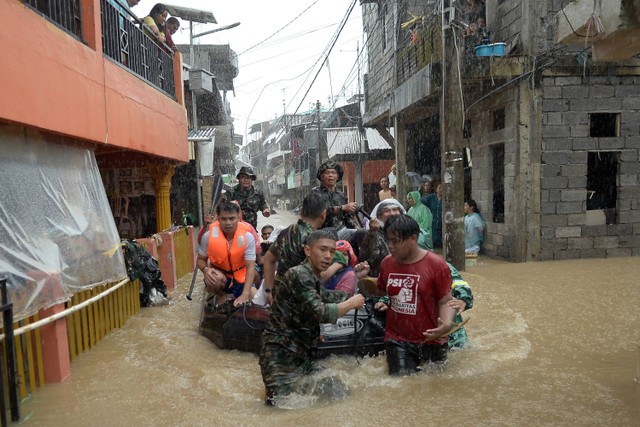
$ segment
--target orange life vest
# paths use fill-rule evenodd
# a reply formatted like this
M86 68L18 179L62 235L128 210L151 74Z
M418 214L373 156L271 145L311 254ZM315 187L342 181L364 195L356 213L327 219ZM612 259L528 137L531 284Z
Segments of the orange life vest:
M247 247L247 243L245 233L250 231L248 226L239 222L235 233L231 242L228 241L220 227L217 220L209 226L209 237L208 241L207 254L213 266L221 271L229 278L233 277L234 280L239 283L244 283L246 276L245 251Z

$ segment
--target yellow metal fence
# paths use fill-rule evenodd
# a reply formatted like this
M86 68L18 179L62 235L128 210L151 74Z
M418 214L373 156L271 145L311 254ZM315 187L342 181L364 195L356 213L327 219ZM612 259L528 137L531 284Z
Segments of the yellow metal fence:
M140 311L139 280L128 283L115 291L66 317L69 352L71 362L81 353L92 348L106 336L111 330L124 326L128 319ZM16 359L19 394L21 399L25 399L29 393L33 393L36 388L45 384L43 358L48 356L42 353L40 331L36 329L15 337ZM77 293L65 304L67 309L83 302L116 285L112 283ZM39 320L38 314L14 323L14 329L28 325ZM3 354L7 354L4 339L2 345ZM7 372L6 361L3 371ZM6 391L9 385L5 383Z
M192 251L191 245L188 233L188 228L184 228L174 234L174 252L176 268L176 277L181 277L193 271L192 269L190 252Z

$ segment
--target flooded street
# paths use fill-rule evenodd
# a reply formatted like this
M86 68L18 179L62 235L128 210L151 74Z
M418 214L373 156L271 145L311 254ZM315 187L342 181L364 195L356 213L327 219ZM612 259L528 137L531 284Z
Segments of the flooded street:
M23 425L35 426L154 426L159 425L192 426L287 426L291 425L346 426L383 425L564 425L635 426L640 418L640 331L640 265L638 257L517 264L482 257L462 275L472 287L476 305L464 315L471 318L466 328L473 344L472 348L450 354L449 366L442 372L395 379L387 376L385 358L332 357L323 362L349 385L350 395L347 400L328 404L303 402L300 410L280 410L264 406L264 390L256 355L220 349L198 333L202 284L197 284L192 303L185 299L191 275L182 278L169 306L145 308L122 328L113 332L98 345L72 362L72 376L64 383L44 386L21 405ZM266 219L259 217L259 224L287 225L296 217L288 212Z

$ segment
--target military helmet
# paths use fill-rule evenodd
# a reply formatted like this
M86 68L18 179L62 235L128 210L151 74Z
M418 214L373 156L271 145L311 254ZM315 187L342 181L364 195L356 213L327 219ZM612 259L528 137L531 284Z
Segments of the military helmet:
M245 174L252 178L252 180L256 180L257 176L256 175L253 171L251 167L247 166L242 166L236 176L237 179L239 179L241 174Z
M317 172L316 176L319 181L322 181L321 177L324 172L329 169L335 169L338 175L338 181L342 180L344 172L342 167L335 161L327 160L320 165Z

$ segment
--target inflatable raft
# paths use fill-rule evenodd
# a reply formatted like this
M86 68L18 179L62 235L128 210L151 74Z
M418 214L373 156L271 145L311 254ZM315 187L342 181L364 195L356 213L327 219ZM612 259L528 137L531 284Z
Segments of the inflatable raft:
M267 325L270 314L270 307L253 304L246 304L242 306L234 307L231 300L217 306L214 301L204 304L200 326L200 332L217 346L222 349L232 349L259 354L262 342L262 332ZM339 318L336 324L321 324L321 331L322 340L316 344L316 356L320 358L340 354L364 356L365 355L374 356L384 350L385 315L373 309L374 299L368 298L362 310L351 310L344 316Z

